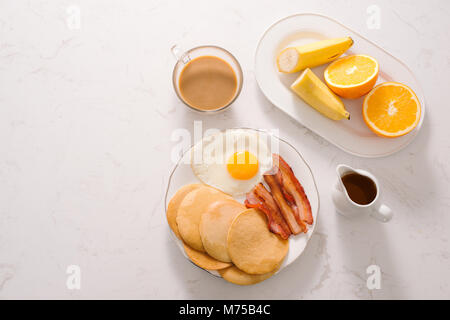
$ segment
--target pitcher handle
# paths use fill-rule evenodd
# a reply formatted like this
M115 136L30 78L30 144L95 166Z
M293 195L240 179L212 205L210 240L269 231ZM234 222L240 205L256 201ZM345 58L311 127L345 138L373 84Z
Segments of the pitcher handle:
M184 64L188 63L191 59L188 53L181 49L178 45L175 45L171 47L171 51L176 60L181 62Z
M372 217L382 222L387 222L391 220L393 216L393 211L387 206L383 204L380 204L376 209L372 210L371 214L371 218Z

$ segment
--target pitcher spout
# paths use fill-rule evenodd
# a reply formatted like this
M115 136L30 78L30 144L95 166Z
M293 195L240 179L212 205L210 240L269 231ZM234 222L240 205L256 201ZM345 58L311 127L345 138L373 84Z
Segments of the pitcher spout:
M339 179L340 179L345 175L351 173L355 173L356 171L355 169L347 165L343 164L340 164L336 167L336 171Z

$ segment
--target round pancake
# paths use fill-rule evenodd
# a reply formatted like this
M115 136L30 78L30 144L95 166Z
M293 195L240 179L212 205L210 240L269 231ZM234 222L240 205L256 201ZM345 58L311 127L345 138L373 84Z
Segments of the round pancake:
M170 227L176 236L181 239L178 229L177 225L176 220L178 209L182 201L187 194L203 185L201 184L189 184L180 188L171 199L168 206L166 213L167 220Z
M263 281L267 279L273 275L277 270L264 274L256 275L249 274L239 269L235 266L231 266L231 267L224 269L218 271L223 279L234 284L241 285L250 285L258 283Z
M288 251L289 245L288 240L284 240L269 230L265 215L260 211L256 209L248 209L239 214L233 221L228 234L228 252L232 261L238 268L247 273L252 274L263 274L268 273L276 269L281 263Z
M233 264L219 261L211 257L207 254L193 249L183 243L184 249L187 255L193 263L202 268L208 270L217 270L226 268L231 266Z
M201 252L205 252L199 232L199 227L201 216L206 212L209 205L218 200L227 199L233 199L228 195L211 187L203 186L192 191L185 196L179 207L177 217L176 219L179 232L183 240L192 248Z
M244 205L234 200L220 200L211 204L201 218L199 229L202 242L205 250L209 255L218 260L225 262L231 262L231 259L228 253L227 246L227 238L229 229L233 220L238 214L246 209Z

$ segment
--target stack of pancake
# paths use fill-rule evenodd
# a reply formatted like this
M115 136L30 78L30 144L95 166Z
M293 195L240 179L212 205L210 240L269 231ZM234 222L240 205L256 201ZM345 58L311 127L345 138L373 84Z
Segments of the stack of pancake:
M270 277L277 271L286 255L289 247L288 240L284 240L269 230L266 216L257 209L248 209L228 195L219 190L203 184L188 184L179 189L169 202L167 210L167 219L170 226L176 236L183 241L185 252L192 262L205 270L216 270L225 280L240 285L251 285L262 281Z

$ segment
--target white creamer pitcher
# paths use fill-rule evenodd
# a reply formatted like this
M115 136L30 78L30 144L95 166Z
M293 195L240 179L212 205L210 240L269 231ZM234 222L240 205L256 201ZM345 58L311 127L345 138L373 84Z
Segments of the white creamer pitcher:
M338 177L338 180L332 192L332 198L338 212L343 215L349 217L353 217L363 215L368 215L382 222L388 222L393 216L392 210L387 206L380 202L380 190L378 181L372 174L364 170L358 169L354 169L349 166L343 164L339 164L336 169ZM373 181L376 187L376 196L371 203L364 205L358 204L351 199L348 194L345 186L342 180L342 177L351 173L355 173L367 177Z

